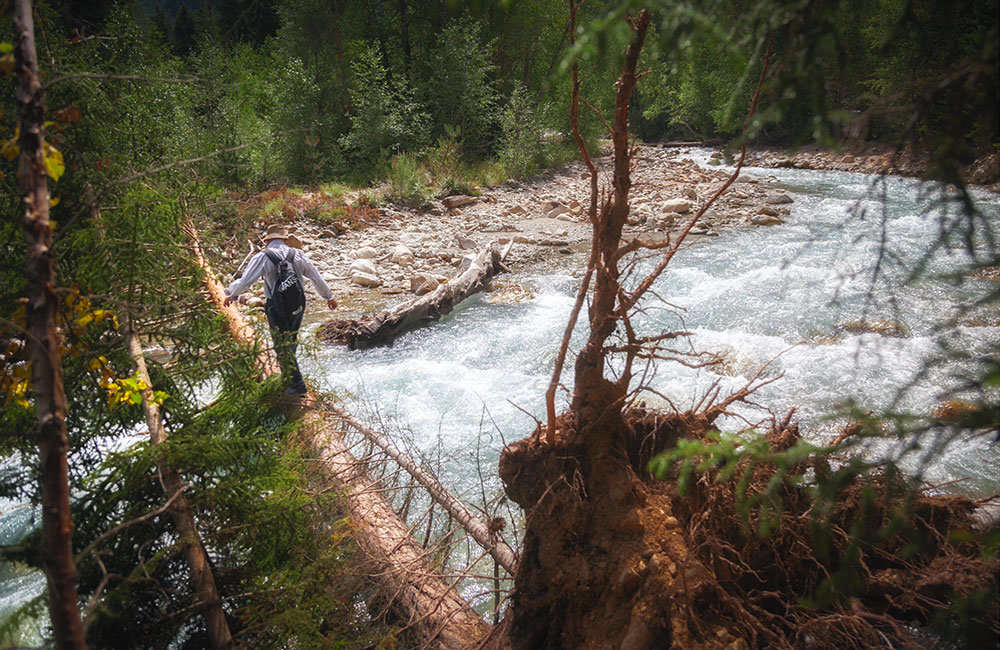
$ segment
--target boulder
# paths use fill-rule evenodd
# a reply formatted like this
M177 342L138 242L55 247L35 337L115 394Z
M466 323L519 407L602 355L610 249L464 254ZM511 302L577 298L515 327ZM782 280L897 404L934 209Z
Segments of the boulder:
M478 244L470 238L460 235L456 235L456 240L460 249L463 250L474 250L478 248Z
M785 223L785 220L777 216L767 215L758 215L750 219L751 223L758 226L762 226L779 225Z
M761 215L774 216L779 216L780 213L778 209L767 205L763 205L758 209L757 213Z
M460 261L460 272L464 272L469 269L476 258L476 255L468 254L462 257Z
M355 284L367 287L376 287L381 285L381 280L375 275L359 271L354 271L351 275L351 281Z
M653 229L664 230L670 229L675 223L674 215L668 214L666 215L660 215L652 216L647 219L646 224Z
M375 248L370 246L366 246L361 248L354 251L354 257L357 259L375 259L378 255L378 254Z
M440 284L436 277L428 274L421 273L410 277L410 288L411 292L419 296L424 295L436 289Z
M414 253L405 245L400 244L395 246L391 255L391 261L396 264L403 265L407 265L413 263L414 259Z
M660 207L664 211L670 213L681 213L681 214L689 212L691 208L691 204L688 199L680 198L673 198L662 203Z
M350 270L352 274L356 272L377 276L377 271L375 263L371 259L365 258L360 258L353 261L350 266Z
M443 197L442 202L447 209L454 209L477 202L477 198L465 195L452 195L454 196Z
M542 205L543 216L547 218L556 218L564 214L568 215L572 213L568 207L557 202L547 202Z
M781 192L767 194L765 201L768 204L774 205L789 204L794 202L792 198L788 194Z

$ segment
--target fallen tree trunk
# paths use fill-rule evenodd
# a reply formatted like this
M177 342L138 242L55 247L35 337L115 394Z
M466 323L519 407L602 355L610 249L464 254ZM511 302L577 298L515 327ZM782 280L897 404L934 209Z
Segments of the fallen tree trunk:
M459 522L478 544L488 552L500 566L513 575L518 557L505 541L491 531L491 527L485 524L448 490L440 482L434 475L407 456L383 435L360 422L345 410L335 405L326 405L328 409L338 416L341 420L355 429L381 449L430 493L434 501L441 505Z
M432 569L425 553L413 540L408 529L384 498L376 483L368 477L313 399L307 398L303 403L301 417L305 439L322 460L330 478L342 495L355 526L355 538L361 550L373 565L372 574L383 592L391 595L393 608L406 628L417 636L416 646L461 649L476 647L490 635L491 627L482 620L463 598ZM254 345L253 331L236 309L223 307L223 291L202 252L196 231L190 222L185 225L193 242L197 262L204 271L210 297L226 318L235 338L248 345ZM258 363L270 365L266 355Z
M332 319L323 324L317 332L317 337L324 341L345 345L351 350L392 345L396 338L406 332L428 324L449 313L464 299L482 290L493 277L506 269L503 262L511 247L510 243L501 251L493 244L479 252L468 268L457 277L425 295L400 304L390 310L358 320Z

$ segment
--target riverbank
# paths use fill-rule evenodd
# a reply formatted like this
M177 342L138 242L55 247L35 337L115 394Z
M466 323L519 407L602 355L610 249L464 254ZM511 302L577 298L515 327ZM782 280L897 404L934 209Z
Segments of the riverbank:
M372 212L373 221L362 228L331 228L300 217L289 224L299 244L327 280L341 305L337 317L354 318L431 289L457 274L464 258L491 243L515 242L508 263L518 269L565 265L570 260L582 270L592 231L585 214L590 176L581 162L574 162L529 181L508 183L473 196L451 196L432 201L423 210L389 205ZM630 218L624 237L661 238L682 225L720 188L730 172L699 165L685 155L689 150L640 145L635 153ZM716 236L730 229L766 227L783 223L794 215L794 199L776 187L776 178L744 172L692 231L694 238ZM259 285L241 298L249 315L259 314L264 292ZM309 286L311 320L330 317ZM596 161L603 177L611 159L601 158ZM239 260L242 250L227 251L226 259Z

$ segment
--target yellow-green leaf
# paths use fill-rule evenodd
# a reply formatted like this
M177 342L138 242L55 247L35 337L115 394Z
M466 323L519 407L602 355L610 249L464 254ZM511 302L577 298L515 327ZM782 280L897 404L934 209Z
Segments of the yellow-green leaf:
M48 142L46 142L44 147L46 168L49 176L56 182L63 174L65 170L64 160L61 152Z
M0 42L0 54L5 54L12 53L14 48L12 42Z
M4 142L0 147L0 153L8 160L13 160L19 155L20 149L16 139L16 133L15 137Z

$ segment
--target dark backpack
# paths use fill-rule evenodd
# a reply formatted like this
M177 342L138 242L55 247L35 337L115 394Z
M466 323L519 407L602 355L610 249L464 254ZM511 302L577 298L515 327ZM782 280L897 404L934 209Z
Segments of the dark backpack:
M298 314L305 306L305 294L303 286L291 263L296 251L291 248L283 259L274 249L265 249L264 253L267 257L277 268L277 276L270 300L277 311L281 314L289 318Z

